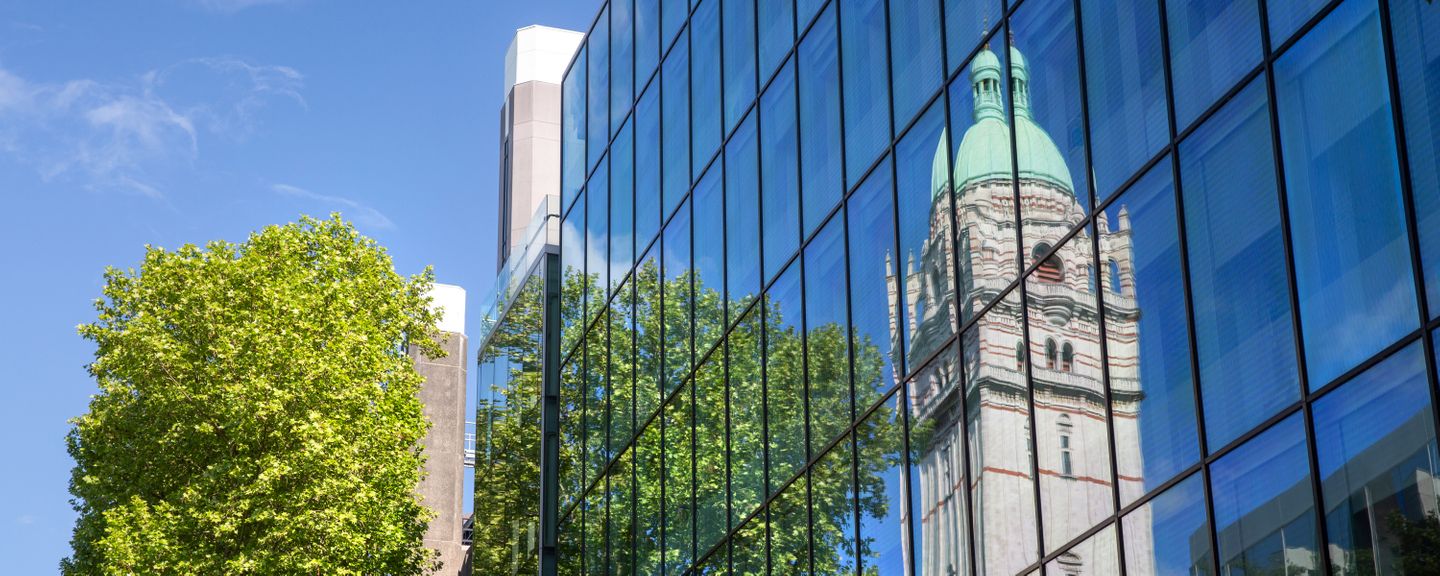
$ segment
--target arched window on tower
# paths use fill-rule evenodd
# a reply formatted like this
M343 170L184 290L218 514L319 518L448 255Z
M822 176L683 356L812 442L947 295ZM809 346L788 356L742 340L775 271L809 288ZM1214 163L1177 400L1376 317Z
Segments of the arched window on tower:
M1071 343L1065 342L1062 347L1061 354L1061 370L1065 372L1071 372L1072 370L1074 357L1074 349Z
M1109 259L1108 264L1109 286L1112 292L1118 294L1122 293L1122 287L1120 269L1118 262L1113 259Z
M1061 459L1060 466L1060 473L1062 477L1071 478L1074 476L1071 442L1071 435L1073 431L1073 426L1069 414L1060 414L1057 426L1059 435L1060 455Z
M1056 342L1052 339L1047 339L1045 347L1046 364L1046 368L1052 370L1056 369L1057 367L1058 354Z
M1053 254L1041 261L1035 273L1037 280L1049 283L1058 283L1064 279L1064 274L1063 265L1057 255ZM1043 243L1039 243L1032 252L1032 260L1037 260L1043 255L1050 250L1050 245Z

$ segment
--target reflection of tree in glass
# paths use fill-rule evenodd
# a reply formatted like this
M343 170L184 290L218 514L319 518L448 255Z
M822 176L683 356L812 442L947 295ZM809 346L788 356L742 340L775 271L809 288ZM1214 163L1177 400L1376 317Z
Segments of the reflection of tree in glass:
M667 562L666 572L709 552L729 529L724 513L729 485L736 521L749 516L763 500L765 429L758 406L766 394L762 374L774 382L804 382L806 352L812 369L808 389L812 397L849 398L847 329L834 323L813 327L803 339L796 318L782 318L779 304L765 298L767 333L759 321L742 321L728 334L728 347L698 351L698 387L665 380L664 391L679 389L690 417L666 419L667 427L678 421L694 426L680 435L658 433L662 378L679 378L684 371L667 365L688 337L675 331L689 329L670 315L694 293L693 329L702 342L724 332L726 299L692 271L662 279L653 260L638 265L630 285L637 287L633 301L624 293L612 300L608 315L596 315L608 322L611 358L606 379L578 377L578 368L562 373L561 478L563 503L578 501L580 489L596 485L597 459L582 453L582 447L616 447L600 461L634 451L633 466L612 467L609 473L633 474L634 497L625 499L625 513L609 515L610 571L629 571L631 563L648 570ZM518 504L538 483L538 372L521 359L533 359L539 350L540 300L538 295L519 297L511 318L491 343L497 354L511 354L513 390L502 391L506 403L491 406L495 458L477 471L475 550L504 543L498 554L508 554L511 539L506 527L524 522L534 510ZM848 473L813 473L810 482L814 529L812 568L816 573L836 573L856 562L853 478ZM862 516L884 517L895 502L888 501L880 473L898 465L899 452L860 455L857 477L867 497L859 502ZM855 431L860 445L878 445L877 438L902 434L893 406L883 405ZM855 382L871 382L880 377L883 361L877 345L855 335ZM764 405L771 422L805 422L804 397L776 394ZM695 526L695 552L661 551L662 513L665 526ZM771 553L811 550L806 531L771 531ZM662 460L658 448L689 439L694 434L694 468ZM581 306L585 281L572 269L562 283L562 306ZM848 403L813 413L810 418L850 422ZM693 506L673 506L676 489L697 495ZM876 555L870 540L858 542L858 556L868 560ZM597 418L619 418L612 426L582 425L576 420ZM606 442L585 441L580 434L609 430ZM579 567L564 557L580 550L560 551L562 572ZM571 512L565 530L578 531L577 513ZM771 492L792 478L770 477ZM759 351L762 341L771 361L762 368ZM817 451L832 438L814 438L810 445ZM847 438L836 447L848 454L851 441ZM596 289L588 295L592 304L604 296ZM770 450L791 438L771 438ZM610 383L609 389L598 393L590 386ZM728 348L728 373L719 369ZM614 347L632 347L633 353L618 354ZM797 481L786 490L803 490L806 484ZM763 520L763 514L750 522L742 533ZM730 419L725 418L727 380ZM678 398L669 398L667 412L677 405ZM624 422L634 409L635 426ZM596 406L597 398L606 400L609 406ZM736 567L750 565L737 556ZM759 318L757 308L746 318Z

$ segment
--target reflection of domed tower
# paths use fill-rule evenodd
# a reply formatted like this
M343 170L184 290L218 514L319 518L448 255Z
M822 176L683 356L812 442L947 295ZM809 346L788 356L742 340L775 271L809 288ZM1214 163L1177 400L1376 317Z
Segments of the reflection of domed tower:
M1025 321L1017 296L1006 298L976 324L963 346L971 460L968 471L962 466L965 436L960 429L961 397L950 365L921 373L910 393L920 444L921 574L938 576L964 573L967 561L962 489L971 486L976 513L977 560L986 574L1013 574L1038 559L1030 444L1030 404L1024 363L1033 361L1036 442L1046 544L1053 548L1070 540L1114 512L1096 290L1106 289L1106 325L1117 341L1111 352L1116 446L1122 457L1117 463L1122 493L1138 495L1143 486L1137 421L1139 401L1136 330L1139 313L1134 304L1129 225L1123 213L1115 231L1103 217L1098 222L1103 259L1113 270L1093 271L1093 247L1088 233L1081 232L1048 257L1027 281L1031 345L1027 355L1023 343ZM948 139L943 133L936 151L931 235L917 262L907 254L902 285L908 310L914 310L906 325L914 359L923 359L952 334L957 313L967 318L994 301L1014 277L1018 250L1030 267L1085 218L1075 197L1069 167L1048 134L1031 119L1028 69L1020 51L1010 49L1015 138L1025 243L1017 246L1010 132L1004 108L1004 77L998 55L986 48L970 64L974 122L966 131L955 154L952 174L946 166ZM1069 574L1118 574L1114 552L1092 558L1066 554L1060 560ZM940 201L955 190L955 226L959 255L959 297L948 288L950 221ZM1149 533L1127 536L1127 549L1149 551Z

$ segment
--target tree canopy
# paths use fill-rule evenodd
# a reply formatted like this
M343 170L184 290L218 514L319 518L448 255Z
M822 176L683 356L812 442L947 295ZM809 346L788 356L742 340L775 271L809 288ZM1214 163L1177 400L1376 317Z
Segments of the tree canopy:
M79 327L80 334L98 346L89 370L99 387L87 413L73 420L66 447L75 461L70 487L77 513L71 556L60 563L65 574L418 574L434 566L434 556L421 542L431 514L414 495L424 461L420 441L428 428L417 393L422 381L404 347L408 342L432 358L444 354L432 337L437 317L428 307L431 271L407 278L396 273L385 250L336 216L264 228L239 244L220 241L171 251L148 246L139 270L107 269L96 321Z

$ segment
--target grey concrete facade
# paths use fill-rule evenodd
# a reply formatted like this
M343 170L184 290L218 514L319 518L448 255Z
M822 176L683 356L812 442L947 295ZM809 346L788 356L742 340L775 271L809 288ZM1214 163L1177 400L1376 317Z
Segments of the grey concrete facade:
M426 473L417 490L424 504L437 514L430 524L424 540L426 546L439 552L442 567L440 573L458 573L469 553L462 544L464 451L468 340L463 333L443 332L439 336L447 356L435 359L426 358L412 347L410 353L415 360L416 370L426 379L420 393L425 415L433 425L423 442L427 458Z

